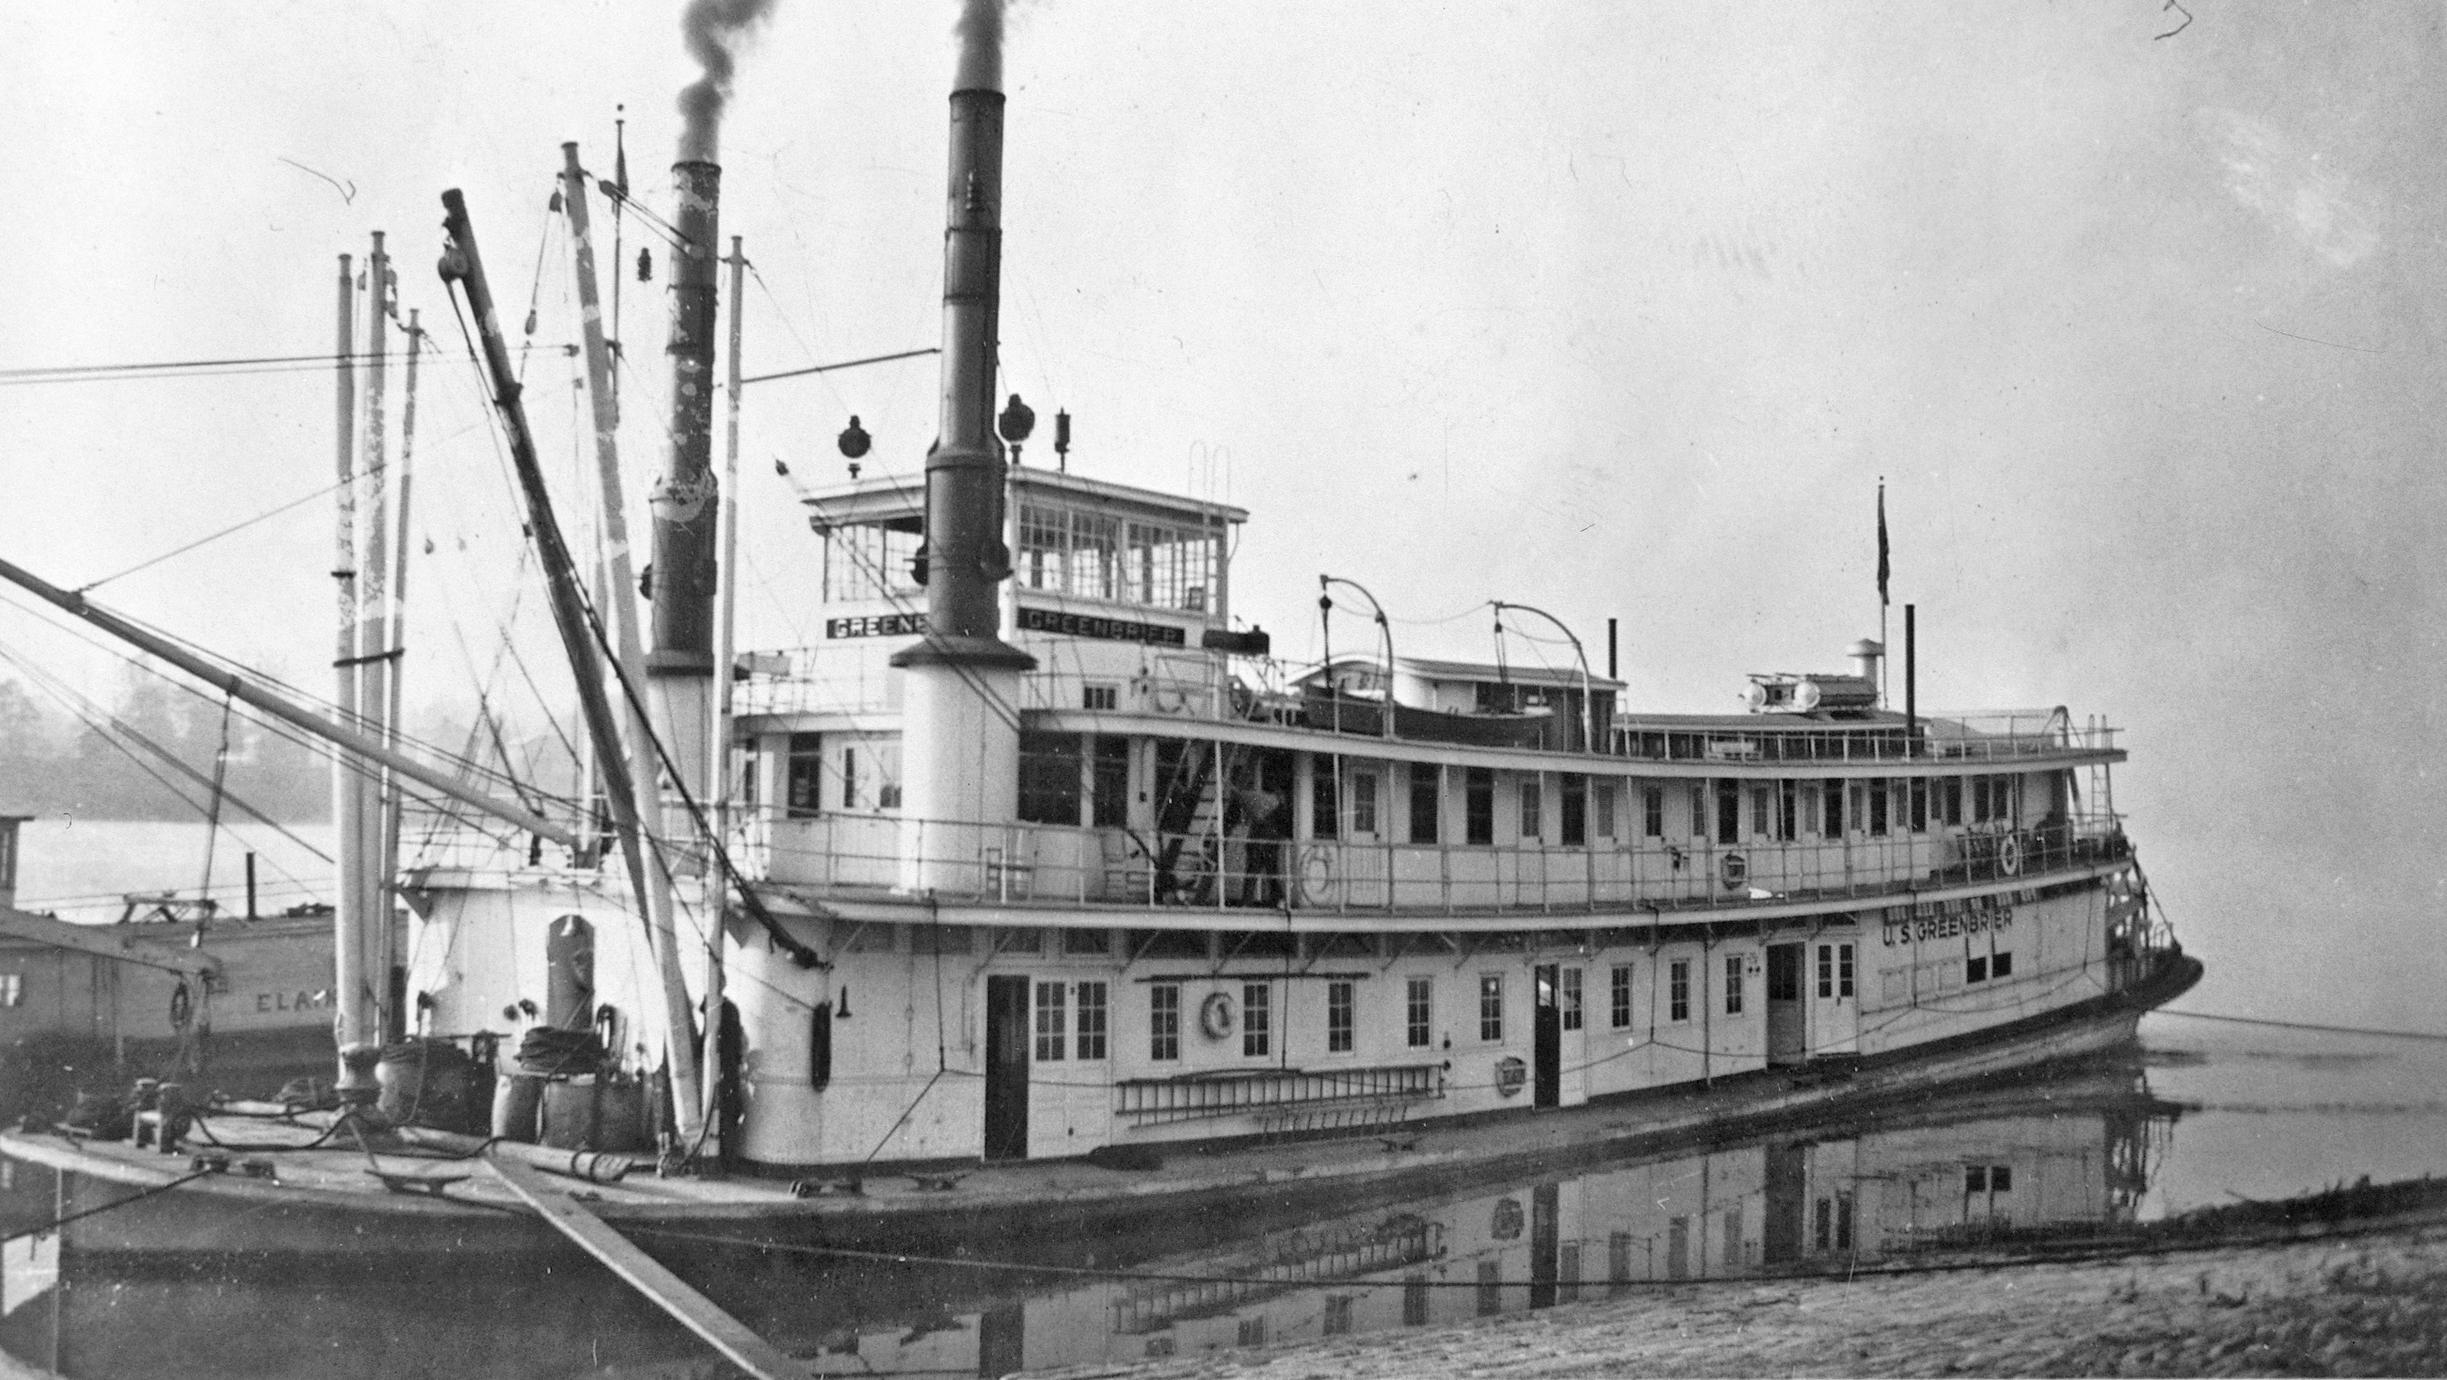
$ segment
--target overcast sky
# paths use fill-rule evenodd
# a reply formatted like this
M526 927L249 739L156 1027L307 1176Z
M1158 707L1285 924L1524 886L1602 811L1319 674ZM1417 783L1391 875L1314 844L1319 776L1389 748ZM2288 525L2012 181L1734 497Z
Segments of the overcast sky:
M1726 709L1752 669L1835 669L1849 640L1877 633L1872 501L1886 476L1897 599L1920 605L1923 705L2066 705L2130 731L2118 792L2178 927L2214 968L2200 1008L2428 1021L2447 968L2435 938L2440 903L2442 480L2429 433L2440 416L2441 13L2436 3L2194 3L2193 20L2152 0L2016 4L1022 3L1010 31L1004 328L1006 388L1075 415L1079 472L1215 495L1252 509L1235 572L1235 612L1312 655L1316 574L1356 577L1386 602L1405 650L1487 657L1490 597L1551 609L1595 648L1615 616L1636 705ZM13 6L0 16L0 139L10 167L0 368L298 354L331 348L335 258L388 231L402 287L440 344L419 397L417 535L436 549L412 577L412 702L456 698L508 612L519 537L501 461L433 265L442 188L463 187L512 324L533 294L544 345L574 340L566 248L544 209L565 138L608 173L615 106L626 103L631 182L665 210L676 90L693 76L670 4L299 4ZM743 54L724 138L723 232L746 237L750 373L936 343L949 3L785 1ZM333 472L331 376L297 371L196 380L0 386L0 555L82 585L315 491ZM870 465L914 469L933 430L934 369L928 360L750 389L744 438L747 641L810 641L814 545L770 462L836 478L831 436L854 411L878 440ZM319 682L329 640L330 508L321 499L95 593L225 652ZM664 278L623 286L631 469L657 465ZM572 472L570 362L548 349L529 358L530 401L555 474ZM73 642L0 605L0 643L101 676Z

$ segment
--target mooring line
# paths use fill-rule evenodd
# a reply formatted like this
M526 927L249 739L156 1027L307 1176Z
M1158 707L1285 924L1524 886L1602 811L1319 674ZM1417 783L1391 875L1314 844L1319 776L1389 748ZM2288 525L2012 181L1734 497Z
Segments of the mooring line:
M2153 1014L2248 1025L2326 1033L2350 1034L2386 1038L2447 1042L2447 1033L2373 1028L2298 1022L2215 1013L2161 1008Z
M184 1176L138 1192L128 1197L68 1214L47 1224L18 1231L0 1239L0 1244L55 1231L67 1224L137 1202L221 1171L209 1168L194 1171Z

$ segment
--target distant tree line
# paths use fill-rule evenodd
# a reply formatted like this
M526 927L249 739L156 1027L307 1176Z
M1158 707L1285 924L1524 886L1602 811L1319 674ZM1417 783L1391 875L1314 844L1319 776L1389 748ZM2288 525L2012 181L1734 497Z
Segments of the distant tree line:
M104 714L67 706L12 679L0 679L0 807L15 812L126 820L203 819L224 739L224 719L220 707L158 677L131 673ZM329 816L330 777L325 759L307 746L261 726L240 712L229 715L223 790L268 816L287 822L316 822Z

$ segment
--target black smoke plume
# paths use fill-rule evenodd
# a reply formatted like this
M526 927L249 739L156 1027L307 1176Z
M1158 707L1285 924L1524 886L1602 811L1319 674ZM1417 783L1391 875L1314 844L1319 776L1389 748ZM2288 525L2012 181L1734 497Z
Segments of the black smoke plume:
M677 104L684 121L679 150L680 159L712 161L717 157L721 116L730 93L738 47L749 30L769 16L776 0L690 0L682 16L685 46L698 63L703 75L681 91Z

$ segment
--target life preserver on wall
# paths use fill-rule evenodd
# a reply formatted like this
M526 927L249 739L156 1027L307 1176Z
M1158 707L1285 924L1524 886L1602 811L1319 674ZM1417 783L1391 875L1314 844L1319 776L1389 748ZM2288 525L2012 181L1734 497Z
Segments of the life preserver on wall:
M1187 707L1188 699L1186 691L1177 686L1151 687L1148 692L1148 700L1151 708L1160 714L1177 715L1184 713Z
M1337 900L1337 883L1332 852L1321 846L1312 846L1302 851L1299 862L1298 879L1299 897L1303 904L1314 907L1332 906Z
M1226 992L1218 991L1209 994L1201 1004L1199 1022L1202 1033L1211 1040L1222 1040L1230 1037L1235 1029L1236 1011L1232 997Z
M2023 850L2020 837L2015 834L2006 834L1999 838L1996 855L1998 871L2004 876L2016 876L2021 872L2023 860Z
M1723 885L1727 890L1739 889L1747 883L1747 864L1745 856L1738 852L1728 852L1720 857L1720 873Z

